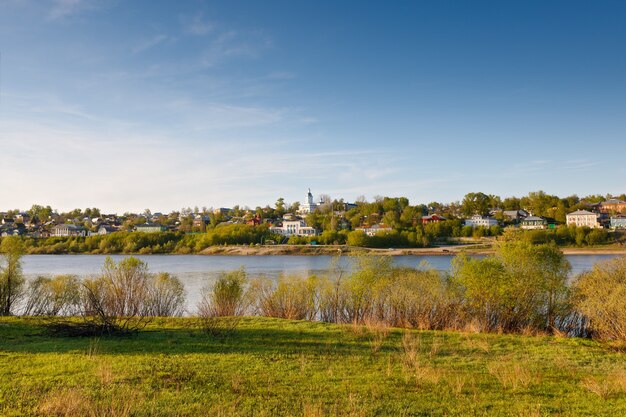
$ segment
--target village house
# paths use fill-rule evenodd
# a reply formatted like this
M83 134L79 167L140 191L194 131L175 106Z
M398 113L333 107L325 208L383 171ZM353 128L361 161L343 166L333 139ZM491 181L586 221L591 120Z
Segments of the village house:
M87 229L82 226L71 224L60 224L52 227L51 232L51 237L60 237L79 236L83 237L87 235Z
M293 220L291 221L283 221L280 226L274 226L269 229L270 233L278 234L284 236L290 236L294 235L299 236L314 236L318 234L315 228L306 225L305 220Z
M538 216L529 216L521 220L520 228L526 230L547 229L548 223L546 219L542 217Z
M585 210L579 210L574 212L573 212L566 215L566 224L569 226L583 227L598 228L602 227L598 220L598 214Z
M478 215L474 215L469 219L465 219L464 223L466 226L477 227L489 227L498 225L498 221L491 217Z
M204 215L198 214L194 216L193 225L195 227L200 227L205 226L210 223L210 217Z
M119 230L116 227L108 225L100 225L96 234L99 235L107 235L115 232Z
M626 229L626 215L620 214L613 216L610 219L610 228L613 229Z
M529 216L529 212L519 209L521 210L505 210L502 212L504 220L512 222L517 223L521 221Z
M359 227L354 229L358 231L363 231L366 235L370 236L374 236L378 234L379 233L384 233L391 232L393 229L390 227L381 224L377 224L369 227Z
M598 203L593 207L600 213L610 214L613 213L621 213L626 210L626 202L618 199L610 199L603 202Z
M148 233L155 233L167 231L167 228L159 224L153 223L143 223L145 224L136 225L135 228L136 233L137 232Z
M433 215L423 216L421 219L422 224L435 223L439 223L439 222L447 220L445 217L435 214L431 214Z

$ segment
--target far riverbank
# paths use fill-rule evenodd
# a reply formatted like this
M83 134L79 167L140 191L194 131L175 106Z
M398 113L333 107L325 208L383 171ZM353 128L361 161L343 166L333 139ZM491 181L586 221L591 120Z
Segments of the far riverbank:
M252 246L213 246L205 249L198 254L203 255L255 256L292 255L303 256L314 256L321 255L326 256L364 254L398 256L415 255L446 256L455 255L461 253L484 255L492 254L494 250L491 244L481 244L454 245L425 248L387 248L383 249L356 247L341 245L274 245ZM565 255L626 255L626 247L619 247L577 248L567 247L561 249Z

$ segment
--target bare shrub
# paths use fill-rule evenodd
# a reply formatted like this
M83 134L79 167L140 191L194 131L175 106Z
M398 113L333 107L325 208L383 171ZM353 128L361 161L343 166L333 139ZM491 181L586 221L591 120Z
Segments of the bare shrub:
M343 309L343 318L344 322L353 323L351 322L363 323L367 320L385 320L385 309L390 293L390 284L393 272L391 257L360 256L356 258L356 266L355 271L346 278L342 285L346 294Z
M83 281L78 292L80 303L77 309L84 321L54 319L47 326L48 332L54 335L73 336L126 335L137 331L146 326L154 315L179 314L184 302L184 290L180 281L166 274L156 275L149 273L147 264L133 257L126 258L116 263L112 258L106 257L101 276ZM49 281L40 280L34 285L33 300L30 306L34 311L47 310L52 312L63 306L60 311L73 305L75 282L71 277Z
M245 297L245 286L247 282L247 277L244 269L240 269L235 271L221 273L215 282L212 287L208 287L203 290L203 297L199 307L199 313L200 317L213 317L236 316L242 315L247 307Z
M239 323L239 318L246 310L248 302L246 298L245 286L247 282L247 277L244 269L234 271L221 273L215 282L212 287L208 287L203 290L203 296L198 308L198 315L200 319L201 326L204 331L213 336L222 336L227 335L236 329Z
M30 282L26 294L26 301L23 312L24 315L39 316L55 316L59 315L70 316L79 313L80 309L80 284L77 277L70 275L61 275L53 278L43 277L38 277L34 280Z
M180 316L184 312L185 294L185 290L183 284L178 278L167 273L161 273L154 276L152 284L149 288L149 300L148 309L151 316L163 317Z
M626 336L626 289L626 256L608 261L596 263L591 271L580 275L574 285L575 291L575 304L577 309L589 319L589 325L595 335L602 339L626 342Z
M314 276L307 278L303 278L295 276L281 277L276 283L268 279L258 279L253 282L251 288L251 293L256 301L257 312L263 316L282 318L296 320L314 320L317 315L317 304L318 284L319 280Z
M393 273L393 278L390 282L388 305L385 309L386 318L392 325L400 327L412 327L424 330L450 328L453 324L453 320L456 315L453 310L453 306L448 291L447 284L439 272L435 270L419 270L408 268L394 268Z
M127 333L136 331L144 327L150 320L150 292L151 276L148 271L147 264L134 257L126 258L117 263L111 258L107 257L104 264L102 276L95 279L85 280L83 284L83 293L84 313L87 318L100 329L103 334Z

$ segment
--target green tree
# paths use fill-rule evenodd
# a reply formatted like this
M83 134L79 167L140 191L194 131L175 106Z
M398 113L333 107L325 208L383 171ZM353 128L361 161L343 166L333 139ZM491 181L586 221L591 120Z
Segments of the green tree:
M571 269L568 261L554 244L533 246L525 242L504 242L498 247L495 255L480 259L471 258L464 256L455 259L453 266L453 282L457 287L460 296L464 301L466 314L477 319L485 330L520 331L529 327L537 330L566 329L570 325L571 311L569 304L569 291L565 283Z
M0 315L9 315L14 313L15 304L21 297L23 292L24 280L21 263L21 258L24 252L23 243L20 237L7 237L2 240L0 248L3 254L2 260L0 264Z
M465 195L465 196L462 202L461 209L463 215L468 216L475 215L473 214L485 215L489 214L490 204L492 202L493 198L481 192L473 192Z

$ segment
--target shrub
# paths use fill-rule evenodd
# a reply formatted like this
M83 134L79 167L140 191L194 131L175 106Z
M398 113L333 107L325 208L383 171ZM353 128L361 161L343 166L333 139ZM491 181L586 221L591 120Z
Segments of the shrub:
M256 301L256 306L259 313L264 316L282 318L296 320L314 320L317 316L317 300L319 281L316 277L303 278L295 276L281 277L276 284L268 279L260 279L255 281L252 285L251 293Z
M83 288L84 315L92 321L96 328L100 328L101 332L110 334L119 332L123 333L132 332L144 327L149 322L150 314L150 306L151 276L148 272L147 264L134 257L125 258L116 264L111 257L106 257L102 275L96 279L84 280Z
M626 257L616 259L595 264L591 271L581 274L574 284L576 308L589 319L589 323L593 332L602 339L614 340L626 342L626 294Z
M178 278L167 273L160 273L153 278L153 282L149 289L149 314L152 316L166 317L171 316L181 316L184 310L185 296L185 290L183 285Z
M463 309L468 318L475 319L483 330L521 331L528 328L539 330L563 329L569 332L573 320L566 281L571 268L564 256L554 244L534 246L521 242L504 242L499 245L495 255L480 259L476 259L460 256L453 261L453 283L462 302Z
M73 315L79 313L80 299L80 284L78 278L70 275L61 275L53 278L43 277L38 277L30 283L26 295L26 302L23 313L25 315L40 316Z
M203 297L198 307L200 317L206 318L211 317L240 316L245 312L247 305L245 298L245 286L247 282L247 277L244 269L240 269L235 271L221 273L212 287L208 287L203 290Z

